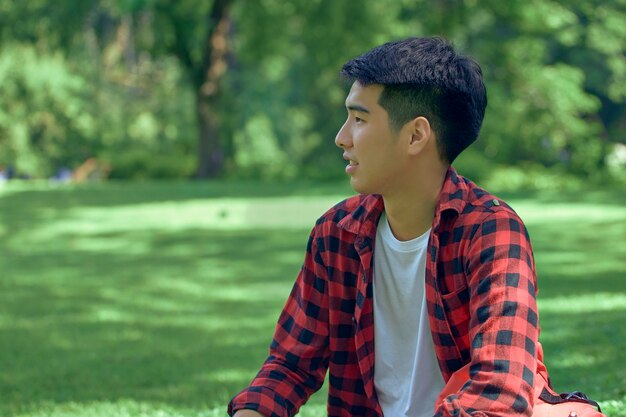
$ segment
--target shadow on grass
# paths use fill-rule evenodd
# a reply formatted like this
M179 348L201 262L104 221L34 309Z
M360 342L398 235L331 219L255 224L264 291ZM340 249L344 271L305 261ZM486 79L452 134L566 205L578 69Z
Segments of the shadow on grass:
M232 395L246 384L263 361L280 308L298 271L309 231L282 230L269 234L265 231L210 231L202 230L146 236L143 232L101 236L100 238L144 242L145 253L131 255L106 251L69 250L64 244L72 236L62 236L61 244L35 247L33 256L26 251L13 256L10 251L3 250L9 274L3 276L0 286L0 370L1 415L34 409L41 403L84 402L133 398L138 401L150 401L200 407L224 405Z
M626 399L626 326L623 321L626 316L626 263L626 247L624 240L626 233L626 209L619 215L612 209L603 216L601 201L594 210L601 210L592 216L569 216L565 211L562 217L529 225L537 264L539 294L538 298L542 334L541 339L545 352L545 361L556 389L563 391L581 390L597 400Z
M588 221L583 223L581 219L574 219L568 222L544 223L529 226L536 259L539 283L540 296L552 297L596 292L625 294L626 285L624 281L626 250L624 239L626 235L626 210L624 216L616 221Z
M626 327L623 323L626 312L626 305L615 309L590 312L545 313L541 315L542 334L540 339L544 348L545 360L554 388L561 392L582 391L595 400L626 399L626 375L624 368L626 341ZM577 309L573 304L572 309Z

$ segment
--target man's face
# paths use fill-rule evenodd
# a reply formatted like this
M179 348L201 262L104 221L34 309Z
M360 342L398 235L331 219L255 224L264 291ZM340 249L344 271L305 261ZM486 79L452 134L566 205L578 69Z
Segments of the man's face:
M406 155L403 151L403 142L399 137L401 133L393 133L390 127L388 115L385 109L378 104L378 99L384 87L380 85L373 85L363 86L355 81L346 99L346 107L348 111L348 118L337 134L335 141L336 145L344 150L343 156L349 163L345 169L350 178L351 185L355 191L364 194L380 194L384 195L397 187L405 179L403 174L406 161Z

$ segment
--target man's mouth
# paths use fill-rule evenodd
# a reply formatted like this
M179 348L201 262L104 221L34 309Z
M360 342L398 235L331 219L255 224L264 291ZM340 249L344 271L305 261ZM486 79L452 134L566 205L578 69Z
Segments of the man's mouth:
M350 166L354 166L358 165L358 162L352 159L346 154L344 152L343 156L343 159L347 161L348 161Z

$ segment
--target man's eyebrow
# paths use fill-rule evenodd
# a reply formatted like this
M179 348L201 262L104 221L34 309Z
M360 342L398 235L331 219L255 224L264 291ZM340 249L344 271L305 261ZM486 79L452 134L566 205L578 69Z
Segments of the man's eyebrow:
M350 111L355 111L369 114L370 112L367 108L357 104L346 104L346 109Z

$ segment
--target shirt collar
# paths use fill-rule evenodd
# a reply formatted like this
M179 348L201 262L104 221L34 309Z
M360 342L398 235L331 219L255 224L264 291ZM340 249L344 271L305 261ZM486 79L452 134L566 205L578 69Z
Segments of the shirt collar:
M363 236L374 236L379 219L384 210L384 203L381 195L363 195L359 198L353 200L355 205L346 207L349 214L339 221L338 226L346 231ZM468 187L463 178L459 176L454 168L450 166L447 172L440 192L432 228L437 231L443 213L447 211L452 211L459 215L467 205Z
M436 215L448 210L453 210L458 213L461 213L467 204L469 188L463 177L459 176L454 168L450 166L447 171L445 179L440 192L436 211Z

